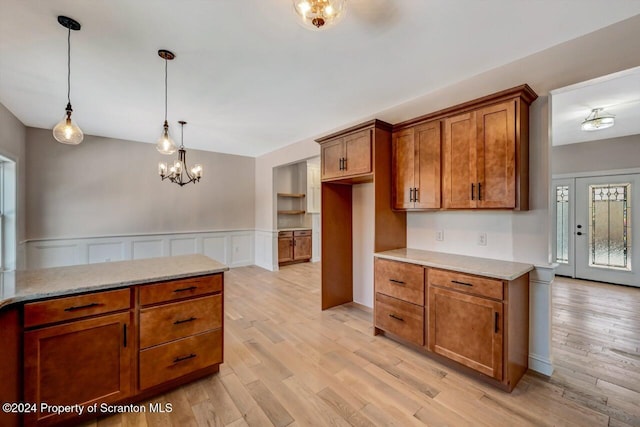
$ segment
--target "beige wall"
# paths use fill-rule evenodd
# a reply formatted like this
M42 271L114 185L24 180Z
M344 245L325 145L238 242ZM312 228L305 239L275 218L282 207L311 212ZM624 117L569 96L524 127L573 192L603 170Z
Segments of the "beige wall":
M56 143L49 130L27 128L27 239L62 238L131 234L246 229L254 229L254 181L255 162L253 158L187 149L187 163L203 163L204 175L201 182L180 187L167 181L162 182L157 174L157 163L161 160L168 161L175 156L161 156L151 144L89 136L78 147Z
M640 168L640 135L632 135L623 137L573 144L554 146L551 153L552 172L554 175L598 171L606 171L620 169Z

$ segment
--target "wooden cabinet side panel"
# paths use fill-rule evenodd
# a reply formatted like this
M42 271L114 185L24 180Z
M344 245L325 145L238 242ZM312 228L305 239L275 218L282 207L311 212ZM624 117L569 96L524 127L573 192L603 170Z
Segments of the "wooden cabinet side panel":
M321 276L321 304L323 310L352 301L353 297L353 290L352 265L353 261L352 242L352 187L349 185L322 183L321 188L322 255Z
M422 209L437 209L441 207L441 125L440 121L436 121L415 127L415 185L417 191L415 207Z
M483 108L477 112L477 130L478 134L477 147L477 184L481 185L478 200L478 207L485 208L516 208L516 146L515 99L511 101Z
M343 164L344 171L344 176L349 176L372 173L372 130L368 129L363 131L350 135L344 137L345 162Z
M443 207L447 209L464 208L471 208L476 206L476 130L476 112L469 112L445 119L444 124L445 131L443 155Z
M343 172L341 168L341 159L345 157L343 138L337 138L336 140L325 143L321 145L321 179L323 180L335 178L342 176Z
M524 211L529 209L529 105L517 99L515 107L516 109L516 199L516 209Z
M131 376L134 335L131 329L131 313L115 314L31 331L24 333L24 372L25 386L24 395L25 401L38 404L43 402L52 405L88 405L99 402L114 402L131 396ZM55 415L48 413L38 413L25 415L26 423L56 423L68 418L72 418L78 414Z
M414 140L414 128L408 128L393 135L392 150L392 201L394 210L408 209L413 207L412 195L414 184L415 157Z
M18 308L10 308L0 312L0 403L11 402L18 402L22 401L21 391L22 375L21 359L22 331ZM11 413L7 411L0 411L0 425L8 427L18 426L20 423L20 415L16 413Z
M529 349L529 273L528 273L508 283L506 287L505 308L504 316L505 320L504 330L506 331L505 338L505 381L510 391L515 386L528 369Z

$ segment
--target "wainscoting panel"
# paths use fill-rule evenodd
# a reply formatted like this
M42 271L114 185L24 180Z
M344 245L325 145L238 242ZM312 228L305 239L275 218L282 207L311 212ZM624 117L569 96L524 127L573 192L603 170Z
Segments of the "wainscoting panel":
M231 267L254 265L254 230L231 230L221 231L164 234L148 234L117 236L105 236L69 239L50 239L28 240L24 242L26 257L24 264L27 269L45 268L93 263L201 253L206 255Z
M271 230L255 230L255 265L271 271L277 271L278 269L277 254L278 232Z

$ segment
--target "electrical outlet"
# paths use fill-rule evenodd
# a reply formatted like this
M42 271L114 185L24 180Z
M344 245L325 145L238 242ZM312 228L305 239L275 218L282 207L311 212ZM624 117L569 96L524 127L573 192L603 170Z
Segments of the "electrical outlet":
M437 230L435 234L435 240L438 241L443 241L444 239L444 231L442 230Z
M483 232L482 232L478 234L478 245L482 246L486 246L487 244L487 233Z

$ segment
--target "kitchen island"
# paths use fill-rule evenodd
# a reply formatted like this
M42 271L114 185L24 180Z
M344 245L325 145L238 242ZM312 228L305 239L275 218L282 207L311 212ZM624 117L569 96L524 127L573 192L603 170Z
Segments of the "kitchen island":
M0 414L0 425L50 425L93 417L88 411L93 405L129 403L139 401L200 377L217 372L223 360L223 285L226 266L203 255L189 255L5 273L0 294L0 344L3 348L0 380L3 384L0 399L4 402L24 402L31 406ZM66 405L76 408L61 415L43 408Z

